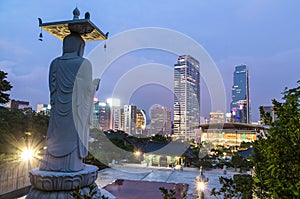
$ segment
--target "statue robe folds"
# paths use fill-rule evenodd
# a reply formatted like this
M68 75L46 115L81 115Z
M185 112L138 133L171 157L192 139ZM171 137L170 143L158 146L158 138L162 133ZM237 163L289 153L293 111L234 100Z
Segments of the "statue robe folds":
M88 141L90 122L90 116L95 92L98 86L99 80L92 80L92 67L89 61L79 56L64 56L57 58L51 63L49 75L49 81L51 112L46 143L47 149L43 159L40 165L40 170L55 171L73 172L82 170L85 167L81 160L87 155Z

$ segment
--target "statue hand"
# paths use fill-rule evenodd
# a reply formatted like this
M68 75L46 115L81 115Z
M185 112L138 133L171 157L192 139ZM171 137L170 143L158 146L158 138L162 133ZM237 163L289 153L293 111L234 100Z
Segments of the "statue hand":
M96 92L99 88L100 79L98 78L97 78L93 80L93 85L97 86L96 87Z

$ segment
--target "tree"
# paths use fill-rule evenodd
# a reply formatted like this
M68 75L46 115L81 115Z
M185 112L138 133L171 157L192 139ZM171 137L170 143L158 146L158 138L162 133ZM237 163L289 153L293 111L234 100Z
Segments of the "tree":
M253 182L252 177L249 175L241 175L237 174L239 175L234 175L233 178L219 177L219 183L223 186L218 190L215 188L213 188L210 194L218 198L223 198L228 199L235 198L240 199L238 198L248 199L252 199L252 191L251 186L252 188Z
M6 74L5 72L0 70L0 104L3 104L8 102L9 100L9 94L7 93L6 92L11 90L12 86L11 86L9 81L6 80L7 76L7 72Z
M223 186L218 190L215 188L213 188L210 194L219 198L229 199L234 198L241 198L241 194L237 191L236 186L236 182L235 184L234 179L230 178L222 177L223 176L219 177L219 183Z
M300 81L298 81L298 87L290 89L285 89L283 93L283 102L279 102L273 99L274 110L277 116L277 120L273 122L269 121L269 116L261 110L262 117L264 121L270 124L270 128L269 133L266 138L261 138L254 142L254 155L253 160L255 176L254 179L256 195L260 198L300 198L300 115Z

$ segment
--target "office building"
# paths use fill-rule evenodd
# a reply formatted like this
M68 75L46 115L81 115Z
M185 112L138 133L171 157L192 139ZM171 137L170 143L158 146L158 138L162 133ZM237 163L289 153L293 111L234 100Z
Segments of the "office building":
M207 124L203 124L199 125L199 129L201 137L201 142L206 142L212 144L214 148L218 146L231 147L235 146L239 146L244 142L252 142L258 139L257 138L258 133L263 135L268 134L268 129L260 125L246 124L233 122L235 123L225 123L221 124L219 123Z
M224 113L222 112L216 111L218 112L210 112L210 123L224 123Z
M37 108L36 112L38 113L42 113L46 115L50 115L51 107L51 105L49 104L37 104Z
M136 133L136 117L137 107L133 105L124 105L124 124L123 129L127 134L132 135Z
M141 109L137 108L136 113L136 134L142 134L146 127L146 118L145 111Z
M199 125L200 121L200 63L190 55L181 55L177 60L177 62L174 66L174 135L174 139L178 139L189 140L195 138L195 134L194 129Z
M235 67L235 70L233 76L232 96L231 107L230 107L234 122L247 123L251 123L250 112L249 88L249 76L248 69L246 65L239 65Z
M117 130L121 130L122 128L121 118L122 114L122 110L123 110L120 106L120 99L116 98L108 98L107 101L108 105L109 103L111 113L110 116L110 129Z
M31 105L30 107L29 102L25 101L16 100L12 99L13 100L9 100L9 101L6 105L7 108L12 109L31 109Z
M101 130L106 130L110 129L110 108L109 104L104 102L100 102L95 99L94 101L93 112L93 116L92 127L97 128L98 128Z

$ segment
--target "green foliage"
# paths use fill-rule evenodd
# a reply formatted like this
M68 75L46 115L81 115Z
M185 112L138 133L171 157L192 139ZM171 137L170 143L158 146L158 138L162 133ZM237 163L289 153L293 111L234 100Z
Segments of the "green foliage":
M300 198L300 144L299 146L300 138L300 86L298 87L290 89L286 88L283 94L283 102L279 102L273 99L274 110L277 116L277 120L270 124L269 134L266 138L262 138L254 142L254 153L253 162L255 170L255 175L254 179L256 190L256 195L260 198ZM261 113L263 118L269 118L262 110ZM264 119L265 123L269 123L269 119ZM298 81L299 86L300 81Z
M81 194L81 190L79 186L76 187L74 192L71 193L71 196L75 199L91 199L93 198L96 193L97 195L97 189L96 185L90 185L89 188L89 193L87 194ZM108 199L108 197L107 197L103 195L102 194L101 199Z
M176 191L175 191L171 189L169 190L163 187L159 187L159 189L162 193L163 199L176 199ZM182 199L186 199L186 192L182 192L184 193L181 193L181 197Z
M246 148L247 149L252 147L252 142L243 142L245 141L241 142L240 146L238 147L241 148Z
M237 154L233 156L232 159L232 164L234 165L235 171L236 169L237 168L241 168L243 165L244 161L242 157L239 155Z
M158 134L155 135L150 138L154 141L156 141L164 143L168 143L172 140L171 139L170 137L166 137L162 135Z
M236 185L236 192L241 193L243 199L252 199L253 191L252 192L253 181L252 176L248 175L234 175L233 178Z
M2 137L0 141L0 153L12 154L17 153L20 147L24 146L26 142L36 150L43 148L49 120L49 116L41 114L36 114L33 110L28 110L8 109L0 106L0 133ZM25 132L30 132L30 135L28 136L25 135Z
M126 141L128 139L123 139L123 137L118 138L116 137L110 139L107 137L105 132L101 131L98 129L92 129L90 135L94 138L93 142L89 144L89 150L90 152L93 156L93 158L99 160L102 164L107 165L113 161L111 160L119 160L124 159L129 160L133 160L137 159L134 156L133 152L134 146L130 143Z
M12 90L11 89L12 87L10 83L6 80L7 76L7 72L6 74L5 72L0 70L0 104L3 104L8 102L9 100L9 94L5 92Z
M227 178L220 176L219 181L222 186L218 191L216 188L212 188L211 195L214 196L227 199L235 198L252 199L252 189L253 181L251 176L249 175L234 175L234 177L232 178Z
M236 168L240 168L240 172L251 170L249 169L252 168L252 162L248 161L240 156L238 153L235 153L232 157L232 158L231 162L235 169L236 171Z
M226 178L221 176L219 179L219 183L223 186L218 190L215 188L212 189L210 195L218 197L219 196L225 199L237 198L241 198L241 194L237 191L236 186L236 182L235 184L234 179L230 178Z
M160 187L159 189L162 193L163 198L166 199L176 199L175 194L177 193L175 191L171 189L172 190L169 190L163 187Z
M271 113L266 112L268 113L264 112L262 105L261 107L260 105L259 110L260 114L262 122L263 122L263 124L267 125L271 125L272 123L272 118L270 114Z
M89 150L88 155L88 156L83 159L85 160L83 160L85 164L89 164L97 166L100 170L107 168L108 166L99 161L99 159L95 158L95 157Z

